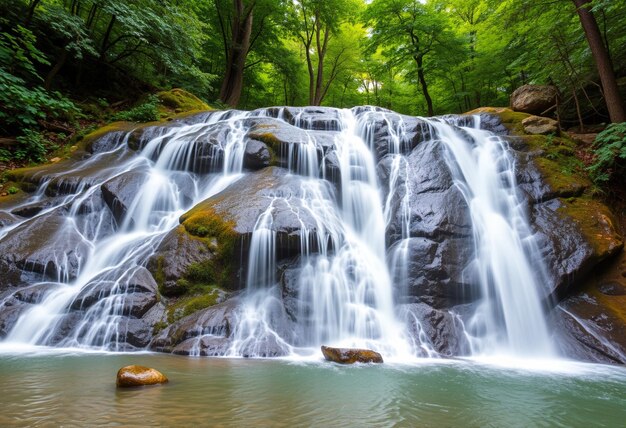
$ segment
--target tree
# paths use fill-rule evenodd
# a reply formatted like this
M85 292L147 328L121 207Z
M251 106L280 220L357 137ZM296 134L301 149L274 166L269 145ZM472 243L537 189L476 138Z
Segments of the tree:
M593 0L572 0L575 4L578 15L597 67L599 76L602 84L605 100L611 121L615 123L620 122L626 122L626 111L620 96L617 82L607 50L602 38L600 31L594 16L590 8Z
M336 0L331 2L326 0L303 0L293 3L291 22L291 28L296 37L300 40L306 60L309 82L309 105L320 105L326 94L330 85L336 76L336 65L342 61L341 56L345 53L339 52L333 63L333 68L330 72L330 78L325 78L325 61L332 38L340 36L341 24L347 20L350 13L358 9L359 3L354 0Z
M230 26L231 27L230 38L227 37L226 24L220 10L220 0L215 1L217 15L219 16L223 39L226 50L226 67L219 97L222 102L231 106L236 106L240 99L243 83L244 68L246 63L246 59L251 47L252 28L254 17L253 13L256 5L256 1L233 0L233 6L231 15Z
M374 0L368 7L365 15L366 21L372 27L371 48L375 49L380 46L386 48L385 53L394 62L402 61L410 58L415 64L419 86L426 102L428 115L434 115L433 103L426 78L427 60L439 50L441 55L446 50L452 50L455 45L454 36L448 28L444 11L436 8L417 0Z

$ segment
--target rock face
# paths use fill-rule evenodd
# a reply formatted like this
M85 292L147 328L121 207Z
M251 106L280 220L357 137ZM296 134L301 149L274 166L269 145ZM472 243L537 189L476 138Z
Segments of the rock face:
M319 215L334 211L347 216L341 172L360 176L362 165L344 165L354 154L342 157L336 143L344 125L341 110L320 107L304 108L276 107L249 114L234 111L201 113L150 126L119 125L109 134L89 139L75 159L12 173L12 181L26 192L40 191L30 201L27 194L0 207L0 257L0 337L7 335L20 316L79 277L94 251L93 242L111 237L121 225L133 227L138 194L154 192L160 196L165 188L145 188L154 161L168 176L170 189L182 203L173 212L179 223L129 257L122 253L117 265L83 281L46 343L59 344L69 337L81 344L88 328L104 319L114 320L115 328L91 333L90 344L112 341L118 350L143 348L184 355L271 357L290 354L292 346L310 346L303 332L310 324L311 303L299 288L305 264L340 253L335 236L350 232L330 230ZM355 107L357 126L375 160L387 228L385 238L387 256L406 255L404 270L391 272L397 320L402 320L420 355L458 356L471 353L464 324L480 297L473 265L475 246L469 208L445 161L446 153L432 122L371 107ZM561 335L556 339L563 354L591 361L625 362L623 283L617 277L590 284L601 262L609 263L624 245L615 217L590 191L591 184L574 157L576 146L560 136L553 120L504 109L480 109L481 126L504 137L515 159L518 188L547 270L541 297ZM254 330L254 341L236 328L242 324L249 294L244 294L253 232L260 226L271 238L275 272L251 278L264 286L274 280L266 301L258 302L270 330ZM513 95L514 109L540 114L552 106L556 94L553 88L524 87ZM322 347L325 356L339 362L382 362L382 356L371 351ZM199 198L227 160L234 173L219 193ZM227 158L225 149L235 136L239 139L235 158ZM446 118L459 127L473 123L474 117ZM183 137L172 131L183 124L192 125ZM114 168L132 158L132 168ZM155 211L171 209L155 203ZM320 196L312 205L311 191ZM87 157L85 162L76 163L79 156ZM77 203L68 202L78 194Z
M168 382L168 378L160 372L152 368L136 365L132 365L123 367L118 371L116 379L116 386L122 388L161 384Z
M461 296L470 297L469 288L474 279L463 275L463 271L472 259L474 246L469 209L460 191L454 183L450 172L443 158L441 145L434 142L424 142L416 147L407 157L409 176L402 174L397 180L397 190L391 197L391 220L387 229L387 241L392 254L400 245L405 247L408 254L408 284L407 297L409 301L422 301L439 308L447 308L459 302ZM406 212L408 208L409 232L408 240L400 242ZM385 158L378 164L383 177L389 177L389 165ZM403 201L408 201L408 206L403 205Z
M342 364L367 363L383 363L383 359L380 353L371 350L365 349L335 348L324 346L320 347L326 360Z
M545 114L546 111L555 105L558 94L556 87L544 85L524 85L514 91L511 96L510 102L511 108L515 111L540 115Z
M276 234L275 238L277 255L279 259L300 253L303 230L308 231L310 241L315 242L314 238L317 228L316 220L309 209L305 205L304 196L305 190L303 177L288 174L286 170L278 167L269 167L261 171L250 174L233 184L226 190L200 203L181 217L181 223L190 234L197 236L209 236L211 231L218 229L224 229L236 247L233 253L246 261L251 237L259 217L267 211L272 216L268 221L268 228ZM332 190L329 186L322 190L330 194Z

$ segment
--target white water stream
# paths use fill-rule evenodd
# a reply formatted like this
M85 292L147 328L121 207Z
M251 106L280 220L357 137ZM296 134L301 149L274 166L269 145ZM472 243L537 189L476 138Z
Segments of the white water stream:
M427 338L411 336L397 314L395 296L404 292L410 224L408 183L399 187L400 177L412 174L406 159L406 132L400 115L376 113L385 117L390 137L388 151L392 157L388 195L385 199L377 174L374 150L374 110L355 111L336 110L339 127L331 150L339 162L339 192L323 179L325 158L313 132L303 132L302 142L289 146L288 163L291 174L304 176L300 195L274 195L290 204L296 196L300 207L314 219L315 230L300 229L302 243L298 284L299 293L298 322L294 337L281 337L272 320L283 310L277 275L276 234L272 227L273 202L258 219L250 243L246 288L234 328L230 355L259 356L262 344L272 340L288 353L312 352L322 344L346 347L367 347L382 352L387 359L408 360L419 352L435 355ZM79 233L89 250L76 279L59 278L59 284L17 322L5 341L47 345L63 329L62 322L74 300L91 288L109 283L108 295L86 310L80 322L57 345L119 350L120 334L125 318L125 292L167 232L179 225L179 217L195 204L223 190L245 174L242 168L246 140L243 119L268 115L265 110L250 112L230 112L209 114L197 123L156 130L139 154L128 156L125 141L110 152L99 154L75 168L85 170L102 158L118 159L87 189L79 189L61 203L70 207L66 226ZM430 144L445 144L449 169L469 206L474 233L476 259L472 267L481 288L481 303L466 323L474 354L552 355L538 291L541 279L540 258L516 193L514 165L502 140L474 127L459 129L434 119L428 123L436 133ZM137 170L148 171L147 178L128 207L125 219L112 234L102 225L111 218L100 214L93 222L82 226L73 221L77 212L108 179ZM198 165L196 141L213 129L227 125L220 141L222 171L209 173L209 165ZM403 234L392 255L385 246L385 233L391 219L391 199L400 191ZM295 125L306 129L313 125L306 120L296 116ZM20 224L0 230L1 237ZM37 195L43 195L45 182Z

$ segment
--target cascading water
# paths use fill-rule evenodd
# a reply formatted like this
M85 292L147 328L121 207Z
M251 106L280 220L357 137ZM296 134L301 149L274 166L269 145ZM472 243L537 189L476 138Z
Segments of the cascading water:
M476 311L465 324L471 334L477 334L476 339L472 341L474 354L508 353L517 356L547 357L554 355L539 295L540 280L546 281L545 267L523 208L523 202L517 195L517 188L513 161L504 142L500 138L480 129L479 117L475 117L474 127L464 127L462 133L442 122L432 121L432 125L437 131L437 138L445 145L447 161L455 181L468 205L471 216L475 247L475 259L472 266L479 285L482 298Z
M80 237L84 258L79 258L74 280L60 272L57 282L38 283L45 291L41 302L19 317L6 341L121 350L132 329L132 319L146 315L134 299L156 292L156 281L136 280L150 274L145 266L166 234L179 226L179 217L196 204L222 192L248 173L243 168L249 130L256 126L264 131L269 119L298 131L299 138L280 148L288 171L285 181L297 178L297 187L268 189L266 208L258 212L248 242L244 292L235 298L240 302L228 327L230 344L221 355L267 356L300 353L309 354L323 345L372 348L384 354L386 359L409 359L417 355L436 356L432 335L426 334L428 320L411 313L400 316L399 303L408 292L411 232L411 169L408 157L416 138L402 116L372 108L346 110L325 110L323 123L307 116L304 108L292 116L287 109L211 113L186 123L144 131L141 148L135 156L127 149L129 133L109 150L82 163L74 172L89 171L93 165L106 164L85 188L79 187L54 206L42 210L38 217L57 209L67 209L65 228ZM479 307L464 320L474 353L494 353L506 348L514 353L549 355L551 351L536 284L543 279L534 275L530 265L540 259L516 192L513 165L502 141L475 126L458 128L434 119L420 122L420 132L431 135L418 144L445 145L447 164L470 209L475 246L475 260L468 269L482 289ZM94 206L88 221L77 219L108 185L117 180L138 185L114 216L101 206ZM286 269L281 265L276 218L287 215L295 219L299 250ZM215 330L198 326L190 355L201 355L201 338L215 337ZM388 232L394 217L400 219L398 237L389 249ZM38 201L57 176L50 176L26 205ZM390 167L385 184L379 178L381 150ZM36 220L37 216L0 229L0 239L22 225ZM288 297L297 302L291 310L285 308L285 290L291 287L297 290ZM387 144L381 149L377 134L381 120L386 131ZM67 315L69 309L82 309L78 322ZM206 150L207 139L215 142Z
M70 207L67 219L67 227L77 228L73 218L84 202L109 179L149 167L147 178L137 190L117 231L109 236L96 233L91 236L85 231L78 230L89 250L86 263L79 268L80 273L75 280L59 284L31 311L21 317L9 334L7 341L45 344L55 343L62 346L75 347L86 346L119 351L120 334L124 327L126 294L132 286L131 279L143 269L143 265L165 233L177 225L179 216L191 206L193 200L202 199L220 191L236 178L241 169L241 164L225 163L223 178L216 180L196 179L188 174L183 176L177 170L188 170L192 162L194 138L188 138L220 121L222 114L215 114L208 117L206 122L167 131L161 135L154 135L139 156L110 169L111 176L103 177L101 182L96 182L83 196L80 192L62 202ZM88 309L82 319L72 331L60 340L55 338L67 309L75 304L81 305L81 295L88 294L91 290L106 296ZM224 150L229 156L241 159L241 139L235 131L224 141ZM111 152L101 153L83 165L84 170L95 163L115 155L111 161L121 158L126 149L123 143ZM181 197L183 185L191 185L191 200L186 201ZM153 165L149 162L152 157L157 159ZM187 182L180 183L180 177L186 178ZM164 140L169 140L165 146L161 147Z

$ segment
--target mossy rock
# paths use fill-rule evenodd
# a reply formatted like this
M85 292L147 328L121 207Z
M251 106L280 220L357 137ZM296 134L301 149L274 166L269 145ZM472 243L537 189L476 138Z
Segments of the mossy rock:
M532 161L539 171L544 181L550 188L549 197L565 197L580 196L593 186L584 169L584 165L576 156L576 143L567 137L560 137L553 135L530 135L524 131L522 121L531 115L513 111L507 108L500 108L486 107L474 110L467 114L489 114L497 116L501 122L513 135L509 140L514 141L516 146L522 145L524 151L532 154Z
M180 88L176 88L168 91L164 91L157 93L157 96L160 101L159 111L162 116L170 116L174 113L196 112L213 110L210 106L194 95Z
M572 220L577 226L582 235L592 248L596 262L600 262L623 248L623 238L617 231L617 227L616 219L606 205L589 197L575 198L561 199L562 206L558 210L559 214Z
M200 203L181 216L180 221L187 232L194 236L202 238L236 238L236 232L234 231L235 223L231 220L226 219L217 214L213 208L208 204Z
M124 133L132 131L138 127L137 123L121 121L111 123L99 128L92 132L79 139L78 148L84 150L91 152L93 144L107 134L114 132L124 132Z
M170 324L203 309L213 306L222 301L225 294L225 292L216 286L207 286L201 294L197 294L181 297L175 300L167 309L167 320Z
M546 157L539 157L533 160L541 173L545 182L550 186L552 195L562 197L581 196L591 185L590 180L584 176L576 173L572 169L576 167L570 162L576 158L572 158L565 160L553 160Z
M5 206L12 206L17 204L23 201L30 196L25 190L33 190L30 186L23 185L22 183L13 181L8 181L1 184L0 187L0 207Z
M502 124L511 132L518 135L525 134L524 128L521 122L532 115L520 112L516 112L508 108L498 107L483 107L465 113L469 115L478 114L482 114L484 113L498 116Z

